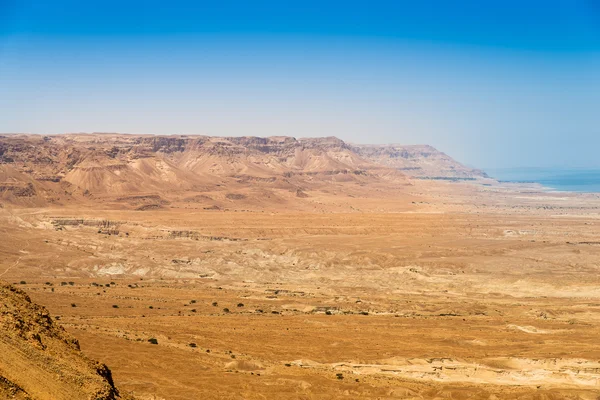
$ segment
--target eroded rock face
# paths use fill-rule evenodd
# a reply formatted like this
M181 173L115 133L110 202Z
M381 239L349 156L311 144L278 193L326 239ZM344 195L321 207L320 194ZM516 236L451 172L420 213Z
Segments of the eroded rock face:
M113 381L111 373L107 366L89 359L81 353L78 341L70 335L52 319L49 313L45 308L31 302L30 298L24 292L4 283L0 282L0 397L20 399L75 399L112 400L120 398Z
M0 201L25 206L43 206L77 201L97 203L108 199L142 211L164 208L179 195L219 191L225 186L238 188L242 191L278 189L294 194L300 186L306 192L328 189L331 183L345 183L347 187L339 187L341 192L353 185L395 184L394 189L401 191L410 178L453 180L473 180L487 178L483 172L465 166L430 146L372 145L352 145L334 137L311 138L275 137L220 137L175 135L170 136L108 134L68 134L42 137L38 135L8 135L0 138Z
M483 171L476 169L470 168L458 162L444 153L431 146L425 145L354 145L353 150L358 154L369 161L399 170L409 176L430 179L455 180L467 180L485 178L489 177Z

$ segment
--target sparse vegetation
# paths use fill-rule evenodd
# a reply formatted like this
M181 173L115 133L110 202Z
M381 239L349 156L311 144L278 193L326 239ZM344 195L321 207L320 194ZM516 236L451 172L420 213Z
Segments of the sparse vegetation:
M155 338L151 338L147 340L149 341L148 342L151 344L158 345L158 340Z

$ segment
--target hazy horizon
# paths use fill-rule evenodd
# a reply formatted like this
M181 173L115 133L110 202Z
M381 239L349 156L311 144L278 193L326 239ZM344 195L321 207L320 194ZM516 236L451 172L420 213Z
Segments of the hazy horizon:
M600 118L600 9L594 1L507 2L492 5L469 1L457 6L429 0L416 5L385 1L368 3L330 1L326 3L308 1L296 6L272 1L212 3L184 1L165 3L155 1L103 2L100 6L65 0L53 2L29 1L4 1L0 8L0 131L51 134L71 132L103 132L232 136L285 136L304 137L335 136L347 142L370 144L429 144L466 164L482 168L533 167L600 168Z

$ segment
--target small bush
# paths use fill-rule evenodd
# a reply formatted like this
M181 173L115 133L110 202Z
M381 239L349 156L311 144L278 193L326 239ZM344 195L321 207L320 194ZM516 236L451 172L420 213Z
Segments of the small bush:
M74 286L74 282L73 281L69 281L68 283L70 286Z
M241 307L239 308L244 307L244 304L243 303L239 303L238 302L237 307Z
M149 306L149 309L153 309L154 308L151 304L151 306Z
M111 307L116 309L120 307L117 305L111 305L113 306Z
M198 301L195 300L190 300L190 304L194 304Z
M76 307L76 304L75 303L71 303L71 307Z
M155 338L151 338L147 340L149 341L148 342L155 345L158 345L158 340Z
M26 283L26 281L22 281L24 280L20 281L20 284L25 285Z
M195 313L198 311L196 309L192 309L191 312Z
M229 313L231 311L227 308L223 308L223 312L225 313Z
M344 379L343 374L341 373L337 373L336 375L337 379L341 380Z
M189 344L188 346L192 348L196 348L197 347L196 343L189 343Z
M216 306L214 307L218 306L218 303L217 302L213 302L212 305L212 306Z

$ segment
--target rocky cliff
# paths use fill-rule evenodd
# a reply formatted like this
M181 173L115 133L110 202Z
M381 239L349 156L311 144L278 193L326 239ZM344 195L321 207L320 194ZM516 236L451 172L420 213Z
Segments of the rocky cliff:
M110 370L103 364L90 360L81 353L78 342L53 320L46 309L33 303L25 293L9 285L0 282L0 398L29 399L50 399L57 400L66 399L115 400L121 398L113 383Z
M412 177L435 179L476 179L485 176L481 172L468 168L429 146L364 146L350 145L334 137L298 139L290 137L218 137L174 135L170 136L109 134L70 134L50 136L30 135L0 135L0 200L25 205L40 205L63 202L73 198L88 200L111 197L123 198L127 196L151 193L168 199L176 195L205 193L217 190L242 191L263 190L262 199L270 198L267 192L282 191L293 193L296 199L304 199L311 191L328 190L333 183L342 192L353 185L368 187L382 183L394 186L400 195ZM141 205L162 207L165 203Z
M489 178L483 171L467 167L440 151L431 146L425 145L355 145L351 148L358 154L366 160L399 170L409 176L425 179L456 180L472 180L485 178Z

